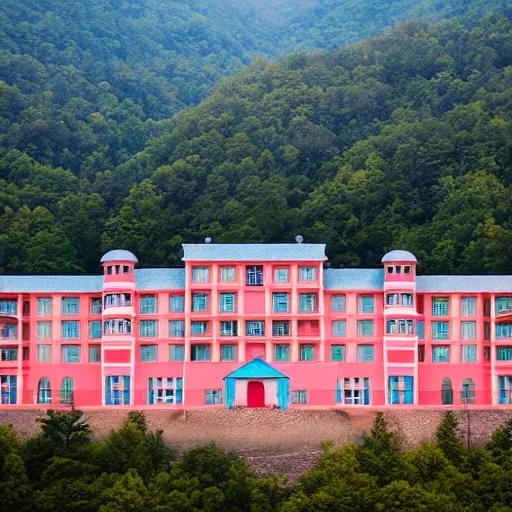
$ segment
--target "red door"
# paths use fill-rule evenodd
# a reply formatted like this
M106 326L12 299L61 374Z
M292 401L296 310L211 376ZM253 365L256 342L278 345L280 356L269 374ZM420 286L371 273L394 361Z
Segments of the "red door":
M257 408L261 407L265 407L265 394L264 383L255 381L249 381L247 389L247 407Z

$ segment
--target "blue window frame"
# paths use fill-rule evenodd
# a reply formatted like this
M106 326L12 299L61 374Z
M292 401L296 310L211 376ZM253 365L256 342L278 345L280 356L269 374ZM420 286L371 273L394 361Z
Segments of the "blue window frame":
M100 362L101 362L101 346L99 345L90 345L89 348L89 362L93 363Z
M432 316L448 316L448 298L443 297L439 298L440 297L434 297L432 300Z
M182 378L167 378L157 377L155 378L149 378L148 393L148 404L158 404L162 403L167 404L178 404L182 403Z
M80 310L80 299L78 298L63 298L62 301L62 314L65 315L74 315L79 314Z
M191 334L194 335L200 335L207 334L209 329L209 322L201 321L194 321L192 322L191 323Z
M447 322L432 322L432 338L436 340L447 340L449 335L449 323Z
M288 283L289 281L289 272L288 268L282 267L274 269L274 281L278 283Z
M317 298L316 294L309 293L307 294L299 294L299 312L316 312L317 306Z
M496 323L496 338L498 339L511 338L512 336L512 324L509 323L507 324Z
M220 336L237 336L237 321L221 321L220 324Z
M6 405L9 404L16 404L17 396L17 380L16 376L10 375L2 375L0 377L1 403Z
M101 314L102 308L102 302L101 298L91 298L90 303L90 314L92 315Z
M213 405L222 404L222 390L220 389L210 389L205 391L205 404L208 405Z
M499 404L512 404L512 376L498 376L499 400Z
M169 306L170 312L184 312L184 297L180 295L172 295L174 296L170 296Z
M169 321L169 336L176 337L184 337L184 321L180 320L178 321Z
M345 312L346 306L346 296L344 295L334 295L331 299L331 311L334 312Z
M221 345L221 361L236 361L236 345L228 345L225 344Z
M353 378L344 378L343 382L339 379L337 383L336 403L343 403L347 405L370 405L370 378L363 378L355 377Z
M289 336L290 334L290 322L288 321L274 321L273 320L272 325L273 336Z
M37 402L41 404L47 404L51 403L51 388L49 378L44 377L39 380L38 387L38 393Z
M498 315L506 313L512 311L512 297L501 297L496 299L495 303L496 307L496 314Z
M139 335L145 337L156 337L157 335L157 321L155 320L141 320L139 326Z
M417 325L418 337L419 340L423 340L425 339L424 326L424 321L417 321Z
M208 283L209 281L209 268L207 267L201 267L197 266L192 268L192 282L195 283Z
M141 345L140 350L140 361L143 362L156 362L157 360L157 345Z
M389 391L388 402L391 404L414 404L414 380L412 376L391 376L388 381Z
M449 363L450 357L450 351L448 346L433 346L432 349L432 362L435 363Z
M308 400L307 399L307 391L305 390L296 390L292 392L292 403L295 404L306 404Z
M372 345L358 345L358 362L373 362L374 360L374 346Z
M184 347L180 345L170 345L169 348L169 360L172 361L183 361L184 359Z
M500 346L498 347L497 348L497 360L500 361L512 361L512 347L504 346Z
M276 344L275 347L275 361L289 361L289 344Z
M192 344L191 347L191 361L210 361L210 346L203 344Z
M249 286L263 286L263 266L246 266L246 284Z
M373 296L361 296L359 299L359 313L367 314L374 313L375 309L375 300Z
M347 321L344 320L340 321L333 321L332 324L332 336L337 337L345 337L346 335L346 322Z
M235 312L235 294L233 293L220 293L220 312Z
M52 298L46 297L41 297L37 299L38 308L37 311L38 316L51 316L52 314Z
M208 294L204 293L193 293L192 296L192 312L204 312L208 311Z
M461 362L465 362L469 363L473 362L477 362L477 346L475 345L461 345Z
M334 361L344 361L345 359L345 345L331 345L331 360Z
M316 279L316 269L317 268L308 266L309 267L300 267L299 272L299 277L300 281L315 281Z
M62 339L78 339L80 334L79 323L78 321L62 321Z
M74 399L74 380L70 377L65 377L62 381L61 385L60 394L60 404L71 404Z
M262 321L247 321L246 324L246 335L249 336L264 336L264 322Z
M37 339L43 340L46 339L51 339L51 331L52 323L50 322L37 322L36 327L37 325Z
M373 320L358 320L357 323L357 335L360 337L369 337L374 336L374 324Z
M156 312L156 297L153 295L145 295L147 296L142 296L140 299L140 314L155 314Z
M300 347L300 360L303 361L314 361L315 358L314 354L315 350L315 346L310 344L301 344Z
M461 303L461 316L475 316L476 314L476 297L463 297Z
M130 405L130 376L106 376L106 405Z
M220 281L224 283L231 282L235 282L236 280L236 274L235 267L221 267L220 272Z
M17 302L13 300L0 300L0 314L5 315L14 315L14 317L17 313Z
M102 334L102 328L101 321L93 321L89 322L89 334L90 338L101 338Z
M62 363L80 363L80 345L62 345Z
M289 310L289 294L287 293L273 293L273 306L274 312L288 312Z

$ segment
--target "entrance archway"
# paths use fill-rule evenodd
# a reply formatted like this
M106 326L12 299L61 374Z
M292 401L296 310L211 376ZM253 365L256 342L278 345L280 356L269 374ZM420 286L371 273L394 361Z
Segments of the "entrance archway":
M247 388L247 407L258 408L265 407L265 390L263 382L253 381L249 381Z

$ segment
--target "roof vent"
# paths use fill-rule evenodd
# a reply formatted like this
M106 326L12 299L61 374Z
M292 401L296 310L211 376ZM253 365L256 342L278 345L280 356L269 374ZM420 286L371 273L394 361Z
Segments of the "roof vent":
M302 243L304 239L301 235L297 235L295 239L297 243L301 244Z
M212 238L210 237L206 237L205 239L205 243L208 244L210 244L212 242Z

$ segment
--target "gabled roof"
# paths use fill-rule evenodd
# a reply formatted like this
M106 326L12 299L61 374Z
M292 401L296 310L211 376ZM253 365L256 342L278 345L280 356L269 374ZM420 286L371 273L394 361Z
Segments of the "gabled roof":
M325 248L325 244L306 244L302 243L288 244L206 244L183 244L184 256L182 261L326 261Z
M258 379L261 378L288 378L288 377L273 367L258 356L257 357L226 376L225 378L243 378L247 379L254 378Z
M324 286L326 290L382 290L384 281L384 273L383 269L363 269L346 268L342 269L326 269L324 272Z

